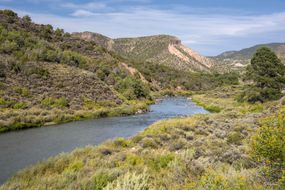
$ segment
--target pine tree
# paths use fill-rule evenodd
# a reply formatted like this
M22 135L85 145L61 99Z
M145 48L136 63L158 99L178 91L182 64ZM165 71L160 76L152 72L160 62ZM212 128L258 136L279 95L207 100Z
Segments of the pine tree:
M269 100L274 100L278 99L283 96L281 91L285 84L285 67L275 53L270 49L266 47L263 47L258 49L251 59L251 64L247 67L246 77L251 83L246 90L242 93L242 99L251 102L256 102L258 101L263 102Z

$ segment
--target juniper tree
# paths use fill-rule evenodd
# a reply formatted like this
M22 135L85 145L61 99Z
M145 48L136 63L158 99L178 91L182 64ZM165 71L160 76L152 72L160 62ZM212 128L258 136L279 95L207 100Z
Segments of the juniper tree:
M251 64L248 66L246 74L246 79L251 82L246 90L242 93L242 99L251 102L256 102L258 101L263 102L267 100L273 100L278 99L283 96L281 91L284 86L285 82L285 67L275 53L270 49L266 47L263 47L258 49L251 59Z

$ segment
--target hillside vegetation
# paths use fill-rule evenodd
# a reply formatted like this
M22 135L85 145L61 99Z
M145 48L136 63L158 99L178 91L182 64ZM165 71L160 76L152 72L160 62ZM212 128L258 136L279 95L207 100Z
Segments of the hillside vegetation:
M86 32L81 33L74 33L73 36L82 39L89 41L94 41L102 45L109 50L114 52L124 58L137 62L145 62L149 64L157 64L167 66L175 69L179 71L185 70L186 71L198 71L209 72L213 64L211 60L198 54L198 53L189 48L185 47L177 37L166 35L161 35L151 36L132 38L127 38L111 39L96 33Z
M144 102L150 99L148 85L137 79L132 75L122 66L117 58L113 56L100 46L95 43L72 38L69 33L65 33L60 29L54 30L51 25L40 25L32 23L30 17L26 16L22 18L18 17L16 13L8 10L0 10L0 52L1 56L0 65L0 132L24 128L64 122L86 118L101 117L111 115L118 115L133 114L139 109L145 110L147 106ZM137 104L138 99L142 102Z

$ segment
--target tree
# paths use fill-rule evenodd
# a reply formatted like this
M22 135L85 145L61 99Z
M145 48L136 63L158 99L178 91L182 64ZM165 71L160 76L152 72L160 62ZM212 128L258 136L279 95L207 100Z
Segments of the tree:
M126 77L125 79L121 80L116 84L115 88L121 93L128 99L131 100L143 98L148 98L149 96L149 91L150 91L147 85L145 84L140 80L133 77Z
M251 59L251 64L248 66L246 74L246 80L250 81L250 83L241 96L241 100L245 100L251 102L256 102L258 101L263 102L269 100L274 100L278 99L282 97L282 93L281 91L284 86L285 82L285 67L275 53L270 49L266 47L263 47L258 49Z
M41 33L41 37L42 37L47 40L51 40L52 39L53 27L49 24L47 25L42 25Z
M9 23L14 23L16 21L17 17L17 13L16 13L11 10L0 10L0 14L4 14L4 15L8 16L7 21Z
M0 14L4 14L10 17L17 17L17 13L14 12L14 11L7 9L3 10L0 10Z
M32 21L30 16L26 15L22 18L25 23L31 23L31 21Z
M62 29L57 28L54 33L55 33L56 40L62 40L62 38L64 34L64 30Z

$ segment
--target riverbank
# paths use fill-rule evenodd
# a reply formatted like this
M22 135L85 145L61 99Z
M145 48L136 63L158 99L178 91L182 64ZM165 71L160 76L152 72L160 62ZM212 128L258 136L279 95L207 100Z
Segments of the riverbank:
M132 100L130 101L126 100L120 105L118 105L113 102L104 102L98 103L86 101L84 106L80 109L71 109L64 106L57 106L53 108L47 109L42 108L44 107L39 106L31 107L33 108L23 109L0 108L0 134L6 132L14 131L32 128L54 125L83 120L94 119L109 117L125 116L139 114L144 113L148 111L148 106L155 103L155 100L142 99L144 100ZM153 99L160 99L167 96L189 96L193 93L185 91L164 90L159 92L153 93L152 94Z
M218 113L197 115L191 117L172 119L158 122L152 125L137 135L129 139L120 138L113 141L106 142L96 147L92 146L76 150L71 153L56 156L20 172L3 186L0 189L26 188L43 189L47 187L51 189L119 189L127 186L131 188L138 185L144 189L249 189L274 189L273 185L266 181L261 173L262 167L253 160L249 153L251 136L260 125L259 121L263 118L276 114L281 110L285 109L284 104L279 101L271 102L264 104L251 104L239 103L235 101L235 94L239 91L239 87L225 87L199 94L195 94L192 98L206 105L216 106L223 109Z
M206 110L197 106L192 102L183 97L166 97L149 106L149 111L145 113L121 117L112 117L96 119L91 119L60 124L47 127L43 127L0 134L0 151L2 156L0 158L0 166L1 170L0 175L0 186L9 178L14 175L20 170L38 162L47 159L52 156L55 156L63 152L70 152L79 147L84 147L88 145L97 145L109 139L120 137L128 138L139 133L147 127L157 121L170 118L195 114L200 113L206 113Z
M40 108L22 109L1 109L0 114L0 133L31 128L65 123L82 120L108 117L123 116L132 115L147 112L149 105L154 103L154 101L148 100L135 100L131 101L127 101L121 105L116 105L112 104L104 103L104 105L88 105L83 109L76 110L72 110L67 108L62 108L44 109Z

